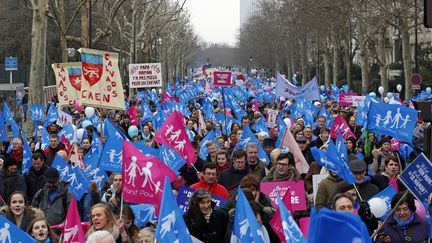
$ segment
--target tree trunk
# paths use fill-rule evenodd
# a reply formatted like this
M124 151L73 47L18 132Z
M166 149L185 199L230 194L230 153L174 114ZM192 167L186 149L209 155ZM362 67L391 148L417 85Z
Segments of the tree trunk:
M324 79L326 88L329 88L330 86L331 73L330 68L330 59L329 55L328 50L324 50L323 54L324 72Z
M385 36L386 28L384 27L381 31L378 37L378 42L377 49L379 57L380 73L381 86L384 88L384 93L388 93L388 66L386 58L385 47Z
M333 43L333 84L336 84L334 85L339 86L339 79L338 81L340 71L339 58L339 44L338 46L339 38L338 39L337 35L334 35L332 39Z
M90 20L89 22L90 16L89 17L90 13L89 14L91 4L91 0L87 0L86 4L84 4L80 10L81 14L81 46L87 48L91 46L90 41L91 41L90 32Z
M361 64L362 84L362 91L364 88L368 89L370 72L369 58L370 60L367 40L365 36L364 30L360 25L359 30L359 44L361 60Z
M346 75L347 83L349 87L349 89L353 90L352 75L352 65L351 52L350 50L351 46L350 42L351 40L350 33L344 35L344 40L343 38L344 46L344 55L346 70Z
M307 43L305 35L302 36L302 41L300 44L300 64L302 80L302 85L305 85L307 81L307 49Z
M405 100L408 100L411 96L413 92L412 92L410 80L411 76L413 72L413 62L411 56L411 47L409 38L410 38L408 23L408 22L407 18L401 18L400 21L400 29L402 44L402 55L404 68L405 80Z
M43 101L43 91L44 83L46 75L46 46L47 32L48 10L48 0L32 0L33 15L32 26L32 32L31 65L30 69L29 86L29 98L30 104L40 105L44 104ZM27 119L27 126L26 126L28 135L32 129L32 124L31 119Z

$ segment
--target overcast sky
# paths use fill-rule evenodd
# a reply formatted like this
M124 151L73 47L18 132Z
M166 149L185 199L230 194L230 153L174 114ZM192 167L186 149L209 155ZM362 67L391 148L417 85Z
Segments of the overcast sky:
M191 16L191 20L193 24L195 31L204 41L214 43L227 43L233 45L236 43L240 22L240 7L239 0L187 0L185 5Z

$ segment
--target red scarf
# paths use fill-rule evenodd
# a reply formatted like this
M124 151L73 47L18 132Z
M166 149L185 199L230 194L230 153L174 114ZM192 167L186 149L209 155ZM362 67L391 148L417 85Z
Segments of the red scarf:
M229 163L225 163L225 165L221 166L217 163L216 164L216 172L218 176L222 171L223 171L229 168L230 167Z

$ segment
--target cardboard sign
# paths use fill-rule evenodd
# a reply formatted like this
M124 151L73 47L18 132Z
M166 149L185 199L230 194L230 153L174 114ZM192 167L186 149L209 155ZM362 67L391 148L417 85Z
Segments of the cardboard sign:
M364 104L365 96L358 96L357 94L353 93L348 94L346 93L340 93L339 96L339 105L342 106L347 106L345 107L353 106L357 107L360 106L364 106Z
M328 177L329 174L317 174L312 176L313 195L314 205L315 205L316 200L316 196L319 185L321 182L323 180Z
M161 63L145 63L141 64L129 64L129 87L132 88L156 87L162 87L162 80Z
M188 187L182 185L182 186L179 187L177 198L177 202L179 206L183 213L185 213L189 210L188 203L190 198L194 192L195 190ZM216 202L215 208L219 208L223 205L225 204L226 200L223 198L222 198L212 195L212 200L215 204Z
M424 154L422 153L400 174L399 178L417 199L424 204L427 204L428 197L432 192L432 164Z
M56 63L52 64L52 68L55 75L56 81L56 86L59 103L59 107L73 106L75 101L80 98L81 87L82 79L82 73L81 62L73 62L69 63Z
M215 71L213 74L214 86L224 87L228 87L231 86L231 72Z
M293 181L271 182L261 182L260 187L262 192L268 196L271 199L273 208L277 208L276 199L276 193L277 191L282 198L289 189L291 193L291 202L293 211L302 211L307 209L306 201L306 197L303 179L298 181Z
M277 125L277 118L278 112L277 110L269 109L268 108L267 114L268 112L267 117L267 124L266 122L267 127L271 128L275 128Z

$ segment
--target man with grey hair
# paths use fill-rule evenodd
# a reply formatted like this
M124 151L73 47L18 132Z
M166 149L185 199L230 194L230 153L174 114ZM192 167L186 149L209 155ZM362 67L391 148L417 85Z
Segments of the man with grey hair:
M255 143L249 143L246 147L246 159L249 167L252 172L252 174L256 176L261 180L265 177L266 173L265 168L267 167L266 166L265 162L259 160L258 155L258 151L259 149L257 144Z
M86 243L115 243L114 237L113 237L109 231L103 230L99 230L101 231L96 231L91 234L87 237Z

